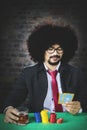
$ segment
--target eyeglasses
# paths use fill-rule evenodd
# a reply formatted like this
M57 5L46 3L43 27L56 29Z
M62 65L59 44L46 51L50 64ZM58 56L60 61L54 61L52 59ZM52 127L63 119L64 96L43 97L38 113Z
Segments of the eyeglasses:
M55 52L56 51L58 53L62 53L63 51L64 50L60 47L56 48L51 47L46 51L50 54L51 54Z

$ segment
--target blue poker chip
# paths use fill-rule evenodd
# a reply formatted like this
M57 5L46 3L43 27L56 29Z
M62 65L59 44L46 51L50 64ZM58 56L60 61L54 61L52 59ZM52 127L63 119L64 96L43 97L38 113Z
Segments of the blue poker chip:
M41 122L41 117L40 112L35 112L34 114L36 122Z

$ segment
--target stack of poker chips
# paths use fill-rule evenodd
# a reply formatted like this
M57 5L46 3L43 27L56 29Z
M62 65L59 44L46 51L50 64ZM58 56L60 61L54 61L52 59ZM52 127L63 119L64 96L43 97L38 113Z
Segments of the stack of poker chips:
M42 122L40 114L40 112L35 112L34 114L36 122Z
M56 113L54 112L50 113L50 120L48 116L48 111L47 110L43 110L40 112L36 112L34 113L35 119L38 124L39 122L46 123L58 123L59 124L63 122L63 118L58 118L57 120Z
M39 122L45 123L49 123L49 118L48 117L47 110L43 110L40 112L35 112L34 114L36 122L40 123Z
M47 110L43 110L39 113L41 113L42 123L49 123L49 118L48 117Z
M49 119L50 123L56 123L56 114L54 113L50 113L50 121Z

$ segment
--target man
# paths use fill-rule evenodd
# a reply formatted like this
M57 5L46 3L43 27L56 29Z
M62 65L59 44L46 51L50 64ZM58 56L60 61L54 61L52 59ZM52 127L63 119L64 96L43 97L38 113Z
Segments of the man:
M5 103L4 109L5 111L5 122L15 123L18 119L17 114L18 116L18 112L15 108L19 106L25 99L28 94L28 104L29 112L33 112L40 111L45 108L46 108L50 111L67 111L72 114L76 114L82 111L87 113L87 98L86 94L87 90L85 82L85 79L81 71L81 70L78 69L66 63L73 57L78 46L78 41L74 31L68 26L63 26L65 27L53 25L44 25L40 27L39 27L33 32L32 33L27 41L30 54L36 63L35 65L24 68L12 90ZM69 102L66 103L60 106L61 110L56 109L57 105L59 109L58 103L59 102L55 103L57 99L56 100L53 96L52 83L52 78L50 74L50 72L54 72L52 71L57 70L56 80L57 84L57 89L55 92L59 91L59 93L74 93L74 97L73 101Z

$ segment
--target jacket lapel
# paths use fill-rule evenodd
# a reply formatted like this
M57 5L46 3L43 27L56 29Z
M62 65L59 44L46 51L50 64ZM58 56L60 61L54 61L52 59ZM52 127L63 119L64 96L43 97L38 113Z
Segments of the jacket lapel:
M45 68L43 64L41 64L40 66L39 64L38 75L38 81L40 88L41 92L41 96L43 100L45 99L47 91L48 85L47 77Z
M70 90L70 86L71 74L69 73L69 69L66 63L64 66L63 63L60 67L60 72L59 70L60 74L61 84L62 90L63 92L67 92L67 89L69 91Z

